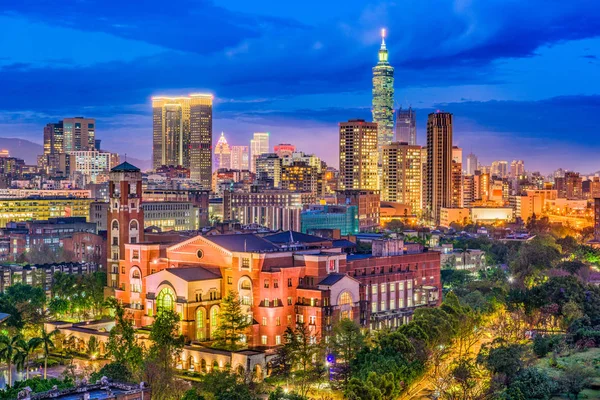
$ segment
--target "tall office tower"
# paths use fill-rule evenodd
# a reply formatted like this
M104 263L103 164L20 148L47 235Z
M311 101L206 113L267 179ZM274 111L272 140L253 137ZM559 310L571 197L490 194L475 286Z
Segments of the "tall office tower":
M45 126L43 131L44 147L44 155L53 154L58 154L64 152L63 138L63 121L59 121L58 123L49 123Z
M404 109L400 108L396 117L396 140L399 142L404 142L410 145L416 145L416 113L410 106L408 109Z
M440 209L443 207L451 207L452 201L452 114L444 112L429 113L427 125L427 182L426 203L427 207L425 211L428 220L435 225L439 224L440 218Z
M258 157L262 154L269 153L269 132L265 133L254 133L253 139L250 140L251 163L250 167L252 172L256 172L256 166L255 162Z
M295 146L291 144L279 144L274 146L274 153L276 153L279 157L283 159L285 157L291 157L292 155L296 150L296 146Z
M513 160L510 165L510 175L512 178L516 178L525 174L524 160Z
M463 156L462 149L457 146L453 146L452 149L452 207L463 207L463 187L462 154Z
M463 178L463 207L470 207L475 200L475 175L465 175Z
M474 175L476 170L478 170L478 160L475 154L471 153L467 156L466 169L466 174L469 175Z
M400 203L405 205L410 206L413 214L419 214L421 209L422 172L421 155L421 146L405 144L404 142L394 142L383 147L382 163L383 175L381 191L381 200Z
M63 131L63 146L64 152L94 150L95 148L95 119L79 117L73 118L66 118L62 121Z
M340 190L353 189L378 190L378 167L377 138L378 132L376 123L366 122L360 119L356 119L345 122L339 124L340 138L339 164L340 170Z
M199 182L206 188L210 188L212 175L212 104L213 96L209 94L193 94L183 97L171 97L157 96L152 98L153 114L153 166L155 170L164 165L181 166L190 169L190 178Z
M382 146L393 142L394 116L394 68L389 64L388 57L388 53L385 42L385 30L382 30L382 41L378 56L378 64L372 69L373 73L372 84L373 82L372 95L372 112L373 122L377 124L378 130L378 150L381 151Z
M582 179L579 173L573 172L566 172L564 178L564 196L560 196L561 193L559 193L559 197L564 197L568 199L582 199Z
M487 173L485 173L478 171L474 176L474 199L477 200L488 201L490 196L490 175Z
M497 176L495 177L503 178L507 176L508 174L508 165L507 161L503 161L501 160L499 161L493 161L490 168L490 172L492 176Z
M249 157L248 146L231 146L231 169L238 170L249 170Z
M223 132L222 132L220 137L215 147L214 155L215 159L214 162L215 166L215 170L222 169L231 169L231 150L228 144Z
M281 159L274 153L264 153L255 158L256 179L265 183L272 188L279 188L281 183L282 164Z
M190 160L189 160L190 178L201 183L203 188L210 190L212 182L212 130L213 108L213 95L209 94L190 94L190 137L189 144L190 148L189 153Z

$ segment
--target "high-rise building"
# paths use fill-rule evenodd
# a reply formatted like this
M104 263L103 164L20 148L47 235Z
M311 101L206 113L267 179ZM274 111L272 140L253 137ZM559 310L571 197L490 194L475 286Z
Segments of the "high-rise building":
M471 203L475 201L475 175L465 175L463 178L463 207L470 207Z
M74 151L68 154L64 153L60 155L60 162L61 170L68 175L79 173L84 176L85 183L97 183L106 182L110 169L119 164L119 155L115 153L96 151L98 150L88 150L86 151Z
M66 118L62 121L63 139L63 150L68 153L72 151L95 150L95 119L79 117L73 118Z
M452 149L452 207L458 208L459 207L463 207L463 187L462 154L462 149L457 146L453 146Z
M157 96L152 98L153 114L153 168L156 169L163 165L183 166L190 169L190 178L197 181L204 187L210 188L212 173L212 105L213 96L209 94L191 94L184 97L171 97Z
M416 145L416 113L410 106L408 109L404 109L400 108L396 117L396 140L399 142L404 142L410 145Z
M64 152L63 139L63 121L59 121L58 123L48 123L44 128L43 134L44 144L44 155L53 154L58 154Z
M248 146L231 146L231 169L236 170L249 170L249 157Z
M292 155L296 150L296 146L295 146L291 144L279 144L274 146L274 153L276 153L279 157L283 159L285 157L291 157Z
M426 208L425 213L430 222L434 224L439 224L440 218L440 209L443 207L451 207L452 201L452 121L453 117L451 113L443 112L429 113L427 125L427 173Z
M469 175L474 175L476 170L478 169L478 160L476 155L472 153L470 153L467 157L466 170L466 174Z
M521 176L525 174L524 160L513 160L510 165L510 175L512 178L516 178Z
M215 147L214 154L215 159L214 161L215 169L231 169L231 150L229 144L228 144L223 132L222 132L220 137Z
M256 179L264 183L273 188L279 188L281 184L282 163L280 158L274 153L264 153L255 158Z
M344 122L339 124L340 136L340 158L339 162L340 170L340 189L356 189L377 190L378 186L378 167L377 138L378 132L376 123L366 122L364 120L357 119Z
M262 154L269 153L269 133L268 132L264 133L254 133L253 138L250 142L251 162L250 168L252 172L256 172L256 166L255 162L258 157Z
M381 200L400 203L410 207L414 215L421 212L422 173L421 154L421 146L411 145L404 143L394 142L383 147L382 163L383 177L381 191Z
M378 132L377 138L378 140L378 150L381 150L382 146L393 142L394 116L394 68L389 64L388 53L385 42L385 30L382 30L382 41L378 56L378 64L372 69L373 73L372 84L373 82L372 95L372 110L373 122L377 124Z
M491 175L496 177L503 178L507 176L508 174L508 162L506 161L500 160L498 161L493 161L491 165L490 170Z
M285 190L294 191L311 192L321 196L323 189L323 174L315 167L304 161L293 161L295 162L282 164L281 169L281 188Z

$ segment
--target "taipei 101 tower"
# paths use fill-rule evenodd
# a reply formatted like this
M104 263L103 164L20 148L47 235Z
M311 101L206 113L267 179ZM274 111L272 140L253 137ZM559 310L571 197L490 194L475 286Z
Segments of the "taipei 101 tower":
M378 64L373 68L372 113L373 122L378 123L378 150L381 158L382 146L389 144L393 141L394 129L394 68L389 64L388 57L388 53L385 42L385 29L381 30L382 40L380 49L378 55Z

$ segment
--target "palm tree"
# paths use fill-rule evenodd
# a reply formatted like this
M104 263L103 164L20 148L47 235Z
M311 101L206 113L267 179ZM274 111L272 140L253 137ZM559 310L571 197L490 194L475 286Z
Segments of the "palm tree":
M58 329L51 332L46 331L46 329L42 327L41 334L41 343L44 353L44 379L47 379L47 366L48 356L51 349L55 346L53 341L53 337L59 332Z
M26 369L26 379L29 379L29 371L30 357L42 344L42 339L38 337L34 337L26 341L23 339L18 342L18 353L21 362L21 366Z
M0 360L6 361L8 369L8 381L9 385L12 385L12 366L17 354L18 347L18 343L21 339L21 335L16 335L12 337L4 334L0 336Z

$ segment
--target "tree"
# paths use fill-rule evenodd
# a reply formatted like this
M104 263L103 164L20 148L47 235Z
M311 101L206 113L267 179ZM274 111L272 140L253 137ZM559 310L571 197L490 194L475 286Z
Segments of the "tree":
M30 357L42 344L42 339L38 337L34 337L26 341L23 339L19 340L17 344L21 362L20 362L22 366L26 369L26 379L29 379L29 367Z
M105 375L110 381L123 382L131 382L133 379L131 372L125 365L117 362L112 362L105 365L99 370L91 374L90 378L90 382L94 383L99 380Z
M7 288L6 292L0 295L0 312L11 314L11 318L7 321L7 325L16 329L20 330L27 325L38 325L42 323L45 317L44 311L44 307L46 300L46 295L44 291L41 287L36 287L22 283L17 283Z
M348 383L344 391L344 398L350 400L382 400L382 395L381 391L374 386L372 382L368 380L364 381L357 378L352 378Z
M9 336L5 334L0 335L0 360L5 361L7 365L8 385L12 385L12 366L16 356L18 352L18 344L21 339L21 335Z
M594 371L589 367L580 363L572 362L565 366L559 380L564 390L576 400L580 392L591 384L592 379L595 375Z
M158 313L152 326L149 338L153 342L149 352L149 356L144 365L144 375L147 381L153 389L153 396L156 400L177 399L181 398L181 387L177 383L174 376L175 361L184 345L184 337L179 332L179 322L180 318L178 313L171 309L162 309Z
M137 342L135 335L134 323L131 315L125 311L124 307L114 298L107 299L107 306L113 310L115 314L116 324L110 332L107 347L108 352L112 357L115 362L125 365L134 375L139 369L143 361L143 349Z
M51 349L55 347L55 345L53 341L53 337L60 331L56 330L49 332L43 327L42 327L40 336L42 349L44 354L44 379L47 379L47 363L49 354Z
M295 369L298 371L299 379L297 380L299 388L299 394L305 398L310 387L309 382L319 368L320 362L315 363L313 359L318 359L321 349L318 344L316 334L312 333L309 328L304 323L299 323L294 330L288 328L285 333L285 337L286 341L284 346L288 346L291 355L294 362Z
M508 394L513 394L512 398L517 396L513 395L518 392L526 399L535 399L548 400L557 389L555 382L543 371L534 367L530 367L522 370L515 378L507 390Z
M241 302L236 291L229 291L226 297L222 300L219 315L219 323L214 333L215 343L215 347L219 347L234 351L240 348L238 344L242 339L244 333L251 324L247 315L243 310Z
M454 365L451 371L451 375L454 380L460 388L462 393L460 398L464 400L471 398L470 393L475 387L477 383L476 380L476 373L475 368L470 359L462 358Z
M501 374L506 377L505 381L508 385L516 374L517 375L523 366L522 356L525 348L521 345L508 343L502 339L495 339L491 344L483 346L477 358L477 362L483 365L494 374Z
M184 337L179 332L179 322L180 318L178 313L173 310L165 309L158 313L152 326L149 337L153 343L150 349L150 356L154 357L162 362L165 369L172 367L174 357L182 350L184 343Z
M346 382L349 376L351 362L365 345L364 335L362 333L359 326L353 321L347 318L341 320L334 328L331 340L331 350L335 357L335 366L340 377Z

